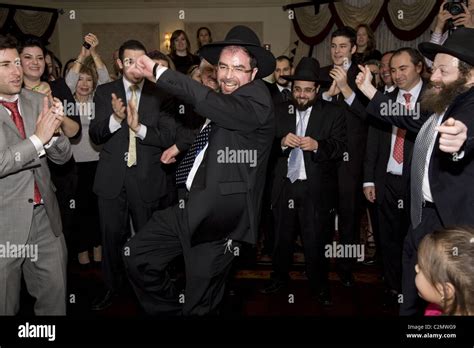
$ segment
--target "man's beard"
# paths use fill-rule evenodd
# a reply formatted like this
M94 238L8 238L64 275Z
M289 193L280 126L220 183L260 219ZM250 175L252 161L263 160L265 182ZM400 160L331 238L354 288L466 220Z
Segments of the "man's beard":
M313 99L309 99L306 104L300 104L297 99L294 99L296 107L298 111L305 111L309 108L312 107L315 103L317 98L317 94Z
M441 83L437 83L429 82L428 88L422 96L420 104L421 110L429 112L434 112L439 115L443 113L445 110L453 101L457 96L467 91L470 88L465 85L467 81L466 77L462 77L455 81L447 84ZM440 92L436 92L433 86L441 86L442 88Z

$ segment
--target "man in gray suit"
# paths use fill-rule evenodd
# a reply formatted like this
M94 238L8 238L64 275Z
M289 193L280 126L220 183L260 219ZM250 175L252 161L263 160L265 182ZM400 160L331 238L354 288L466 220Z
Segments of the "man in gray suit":
M63 164L71 158L71 149L69 141L65 136L55 133L64 119L63 106L57 98L48 103L48 98L38 93L22 89L23 75L15 39L0 35L0 315L15 315L19 309L21 278L23 274L29 292L36 300L34 307L35 315L66 315L66 270L67 254L58 206L47 163L47 158L58 164Z

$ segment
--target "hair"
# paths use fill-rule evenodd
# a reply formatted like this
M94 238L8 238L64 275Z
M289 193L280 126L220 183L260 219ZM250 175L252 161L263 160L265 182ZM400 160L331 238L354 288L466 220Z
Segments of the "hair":
M147 52L146 48L145 47L140 41L136 40L128 40L121 45L119 49L119 58L123 63L124 56L124 52L126 49L133 50L141 50L145 52Z
M355 44L356 46L356 32L352 27L346 26L344 26L334 31L331 35L331 40L335 38L341 36L345 37L349 39L351 44L351 49Z
M199 65L195 64L197 65L194 65L190 66L186 73L186 75L192 76L192 74L193 74L195 70L199 69Z
M370 27L369 25L362 23L363 24L359 24L356 28L356 36L357 34L357 33L360 28L364 28L365 29L368 36L368 38L367 47L365 51L369 53L374 51L376 48L376 41L374 33Z
M379 60L375 59L370 59L372 60L368 60L363 63L363 65L375 65L380 68L381 64L381 62Z
M394 54L395 50L390 50L388 51L387 51L383 53L382 54L382 59L385 55L390 54Z
M66 78L67 70L68 65L74 62L75 62L76 59L75 58L71 58L73 59L69 59L64 65L63 68L62 77L65 78Z
M444 301L442 305L444 314L451 315L457 314L462 315L474 315L474 298L473 294L474 284L474 228L449 228L451 229L438 230L425 236L421 242L418 249L418 263L428 282L434 287L440 284L443 286L443 297L447 299L447 290L446 283L451 283L454 288L454 296L451 301Z
M280 61L287 60L289 63L290 67L293 67L293 63L291 59L287 56L285 55L281 55L276 58L276 61Z
M248 50L245 47L241 46L233 45L231 46L227 46L223 48L221 52L225 50L229 50L233 53L240 51L241 51L246 54L249 58L250 59L249 64L250 62L250 68L253 69L257 67L257 62L258 64L256 57Z
M51 57L51 61L53 66L53 70L51 75L56 79L60 78L61 76L62 64L52 51L48 50L46 55L48 55ZM49 73L49 68L48 70L48 75Z
M39 37L32 35L27 35L21 41L18 47L18 51L20 55L21 54L25 48L32 47L36 47L40 48L43 54L44 59L48 53L43 41ZM45 68L43 73L41 77L40 78L41 81L48 81L49 79L49 72L45 61Z
M94 64L92 58L88 57L87 57L83 65L81 65L80 69L79 74L86 74L91 76L93 81L93 91L95 90L98 84L98 74ZM91 62L88 62L89 58L90 58Z
M418 66L421 62L422 68L424 68L425 62L424 58L418 50L410 47L403 47L394 51L393 54L392 58L405 52L409 54L411 62L416 66Z
M167 62L170 69L175 70L176 70L175 66L173 62L168 55L165 54L160 51L156 50L154 50L147 53L147 56L153 60L163 60Z
M212 36L210 29L207 27L199 27L196 34L197 39L198 47L199 50L202 46L202 45L199 39L199 35L201 30L206 30L208 32L210 41L208 42L213 43Z
M0 50L9 49L17 49L18 45L18 42L13 36L9 35L0 35Z
M468 77L471 73L472 69L474 69L474 66L461 60L459 60L458 67L460 75L461 78L465 78L468 79Z
M190 48L190 42L186 33L182 30L178 29L173 32L170 39L170 54L171 58L175 58L176 56L176 49L175 40L182 34L183 34L187 45L186 44L186 49L187 55L191 55Z

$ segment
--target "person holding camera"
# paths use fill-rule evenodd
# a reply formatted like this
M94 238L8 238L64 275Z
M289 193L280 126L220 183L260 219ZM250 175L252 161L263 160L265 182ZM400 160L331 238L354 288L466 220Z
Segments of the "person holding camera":
M468 0L460 1L445 0L441 5L438 15L435 20L434 25L434 29L432 33L430 42L442 45L449 35L449 31L463 26L469 28L474 28L474 1L472 0L469 3Z

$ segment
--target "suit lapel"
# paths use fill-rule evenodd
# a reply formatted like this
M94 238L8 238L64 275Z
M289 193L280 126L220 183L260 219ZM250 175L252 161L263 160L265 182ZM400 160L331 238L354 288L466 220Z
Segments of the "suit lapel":
M32 104L31 101L20 93L19 98L21 114L23 121L24 124L26 137L28 137L33 134L34 134L36 126L36 122L38 115L34 115L34 109Z
M22 137L21 136L16 126L13 121L12 117L9 114L6 108L2 107L1 109L0 107L0 118L4 119L5 125L9 127L18 137Z
M318 115L320 112L322 107L320 102L317 102L313 107L311 112L309 116L307 127L305 132L305 136L310 136L308 135L314 134L313 129L317 130L318 128L319 119Z

